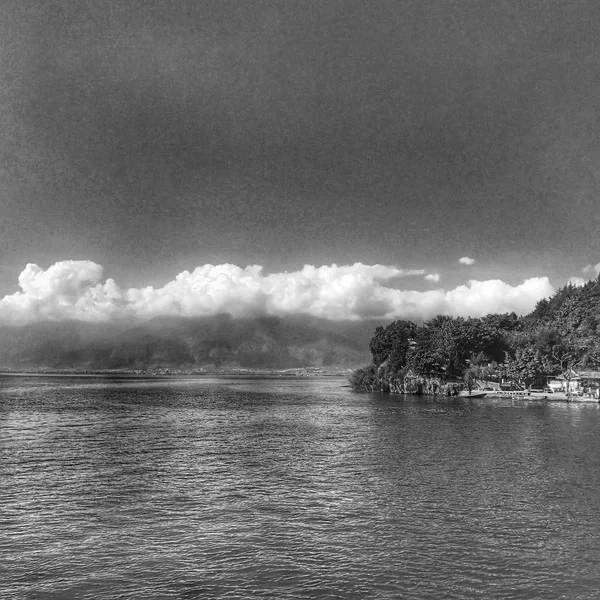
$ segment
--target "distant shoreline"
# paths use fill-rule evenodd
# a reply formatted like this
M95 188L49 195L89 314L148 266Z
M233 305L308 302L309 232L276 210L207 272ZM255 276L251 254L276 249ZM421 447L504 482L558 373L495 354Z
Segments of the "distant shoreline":
M190 371L172 369L165 370L132 371L122 370L46 370L16 371L0 370L0 376L45 377L84 377L88 378L101 377L108 377L128 379L173 379L187 377L207 378L214 377L259 377L264 378L269 377L276 378L345 377L351 370L327 370L293 369L277 370L273 369L263 370L225 370L221 371L213 370L202 371L198 370Z

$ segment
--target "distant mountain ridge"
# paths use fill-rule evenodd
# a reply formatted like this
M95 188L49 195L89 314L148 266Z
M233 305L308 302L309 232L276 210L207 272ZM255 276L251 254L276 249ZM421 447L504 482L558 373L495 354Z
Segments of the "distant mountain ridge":
M117 324L97 324L80 321L42 322L21 326L0 326L0 368L21 370L36 369L150 369L169 368L190 369L206 367L264 369L279 369L314 366L353 368L370 360L369 341L380 321L331 321L303 315L279 317L232 318L228 313L215 316L199 318L159 317L145 323L127 327Z

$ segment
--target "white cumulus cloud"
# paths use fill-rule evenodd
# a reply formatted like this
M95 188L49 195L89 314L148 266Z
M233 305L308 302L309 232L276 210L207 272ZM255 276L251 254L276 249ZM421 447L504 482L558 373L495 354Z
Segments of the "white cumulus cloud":
M472 265L476 262L475 259L471 258L467 256L463 256L465 257L461 257L458 262L461 264L466 265Z
M440 281L440 277L439 273L430 273L425 276L425 280L433 282L438 282Z
M600 262L595 265L590 264L584 267L583 267L582 271L585 275L593 277L597 277L600 273Z
M568 283L572 285L577 287L581 287L585 285L586 281L584 278L578 276L574 276L574 277L569 278Z
M184 271L162 287L122 288L112 279L104 280L102 267L90 261L69 261L60 261L46 269L29 263L19 277L20 291L0 299L0 321L7 323L26 323L35 321L77 319L96 322L133 318L148 319L161 315L195 317L227 312L235 316L266 314L279 315L302 313L329 319L396 318L424 319L440 314L459 316L480 316L492 312L513 312L523 314L532 310L537 301L552 294L554 290L547 277L531 278L514 287L499 280L471 281L452 290L413 291L400 288L400 278L426 272L422 270L407 270L376 264L306 266L296 271L266 274L260 265L241 267L232 264L202 265L191 271ZM429 274L426 279L437 282L439 274Z
M122 298L122 292L112 279L108 279L103 283L103 270L101 266L90 261L77 261L69 260L56 263L45 270L35 264L28 264L18 277L19 285L22 291L4 297L0 302L0 319L5 322L20 323L42 320L78 319L88 321L105 321L122 316L126 306Z

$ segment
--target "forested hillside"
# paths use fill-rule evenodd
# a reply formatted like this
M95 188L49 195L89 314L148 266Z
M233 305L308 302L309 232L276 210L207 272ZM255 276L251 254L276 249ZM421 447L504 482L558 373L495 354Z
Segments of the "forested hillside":
M569 285L559 289L551 298L540 300L531 314L521 317L513 314L493 314L480 318L454 318L447 316L438 316L419 326L409 321L396 321L384 327L377 327L369 347L372 357L372 363L354 372L351 382L356 388L399 391L405 389L408 379L411 391L433 392L456 390L458 386L448 386L451 381L469 387L474 380L500 381L507 380L526 386L543 380L546 375L561 374L568 380L573 369L597 367L600 363L600 277L580 287Z

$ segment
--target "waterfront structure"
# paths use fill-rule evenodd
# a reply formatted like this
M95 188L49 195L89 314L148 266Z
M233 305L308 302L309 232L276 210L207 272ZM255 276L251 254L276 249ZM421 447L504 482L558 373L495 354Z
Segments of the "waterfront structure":
M574 370L569 373L567 377L560 375L548 377L547 381L547 385L554 392L566 392L568 382L569 392L575 394L586 394L593 395L597 397L600 395L600 371L596 370Z

